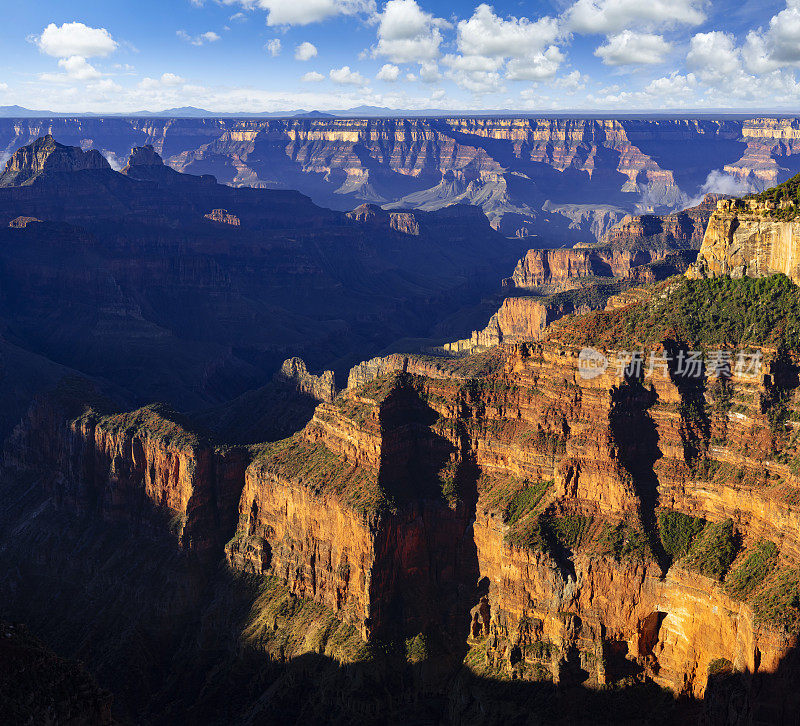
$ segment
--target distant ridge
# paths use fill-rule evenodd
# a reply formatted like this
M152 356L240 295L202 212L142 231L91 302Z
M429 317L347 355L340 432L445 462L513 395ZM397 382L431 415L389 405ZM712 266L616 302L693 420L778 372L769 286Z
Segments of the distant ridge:
M348 109L314 110L299 109L282 111L244 112L218 112L190 106L178 107L156 111L142 110L125 113L121 112L57 112L49 110L28 109L17 105L0 106L0 118L226 118L396 118L455 117L576 118L673 118L710 119L723 117L735 119L748 119L767 114L777 118L796 117L795 113L765 109L753 110L720 109L598 110L576 109L572 110L490 109L473 110L467 109L400 109L363 105Z

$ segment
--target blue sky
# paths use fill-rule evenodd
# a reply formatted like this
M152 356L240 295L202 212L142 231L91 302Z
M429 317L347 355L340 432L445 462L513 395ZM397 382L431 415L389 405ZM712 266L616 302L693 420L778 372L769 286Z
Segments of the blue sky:
M754 109L800 111L800 0L753 2L686 0L554 0L550 2L445 3L440 0L122 0L41 0L35 4L4 1L0 33L0 104L65 111L130 111L191 105L222 112L344 108L365 104L403 108L559 110Z

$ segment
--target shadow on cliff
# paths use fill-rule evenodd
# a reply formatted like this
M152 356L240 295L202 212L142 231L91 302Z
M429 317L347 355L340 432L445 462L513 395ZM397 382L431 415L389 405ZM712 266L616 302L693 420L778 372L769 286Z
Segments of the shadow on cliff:
M478 471L465 430L457 429L446 436L435 428L440 416L427 402L411 376L401 373L393 390L381 404L380 421L383 442L379 479L380 485L397 504L397 511L389 516L377 535L375 546L377 555L371 583L374 606L372 618L373 634L386 642L421 637L437 643L456 663L463 658L467 648L458 642L458 636L469 632L470 610L479 600L477 548L472 533L477 497Z
M675 697L651 684L624 680L602 691L586 688L566 673L560 685L480 676L461 665L468 631L462 607L475 594L464 592L452 629L432 629L421 637L363 643L354 630L317 605L290 595L278 580L234 574L220 563L205 564L176 548L174 540L116 522L104 522L54 509L29 480L2 485L4 507L0 507L0 616L12 621L24 621L61 655L83 659L101 684L115 692L115 715L120 723L159 726L186 723L210 726L292 724L417 724L465 726L489 724L626 724L732 726L798 723L799 668L797 651L793 651L774 674L740 675L722 665L712 676L705 704ZM440 585L460 587L457 578L440 580Z
M619 461L631 479L639 501L639 514L642 526L648 538L652 550L663 573L668 569L669 559L658 536L656 512L658 501L658 479L654 466L663 455L659 447L659 436L656 424L649 410L656 402L658 397L654 389L643 385L643 374L634 360L626 369L623 382L611 391L611 409L609 413L609 423L613 440L619 453Z

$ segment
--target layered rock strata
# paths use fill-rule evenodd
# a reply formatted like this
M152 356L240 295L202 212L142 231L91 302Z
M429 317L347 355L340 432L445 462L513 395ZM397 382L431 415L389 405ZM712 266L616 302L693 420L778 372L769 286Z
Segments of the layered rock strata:
M721 200L710 219L697 260L690 270L689 277L730 275L734 277L750 276L758 277L782 272L796 282L800 281L800 222L775 219L776 204L768 201L762 202L755 200Z

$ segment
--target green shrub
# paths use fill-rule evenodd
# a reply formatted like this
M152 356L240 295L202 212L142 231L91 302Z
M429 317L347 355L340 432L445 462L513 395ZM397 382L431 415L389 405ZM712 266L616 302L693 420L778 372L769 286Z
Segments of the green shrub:
M553 481L541 481L534 483L526 482L523 488L515 493L507 504L503 513L503 518L506 523L512 526L522 519L530 512L534 510L539 503L549 487L552 485Z
M758 594L754 596L752 603L757 621L779 627L788 632L796 632L800 623L800 569L786 569L777 573Z
M724 658L717 658L709 663L708 670L708 675L710 676L724 674L728 674L733 672L733 666L732 662Z
M720 580L724 578L737 554L737 535L731 519L719 522L707 524L702 532L694 541L684 562L687 567L703 575Z
M653 288L654 293L645 300L620 310L594 312L576 319L564 319L553 326L554 335L577 345L591 345L595 347L630 350L653 347L668 337L683 341L694 349L740 348L750 346L786 347L791 350L800 349L800 290L787 276L777 274L765 277L734 279L727 277L694 280L674 278Z
M545 525L549 531L559 543L566 547L573 548L579 546L582 542L592 522L591 518L580 515L564 515L566 516L552 517L547 520Z
M765 580L778 563L778 548L773 542L761 539L746 556L740 564L731 571L726 581L726 589L733 596L742 599L754 592Z
M675 560L682 558L688 553L692 543L704 528L706 524L705 520L697 518L675 511L667 511L658 515L658 526L660 538L665 551Z
M612 556L618 561L625 559L648 559L653 554L646 535L643 531L621 522L615 526L607 525L600 538L600 544L607 555Z

